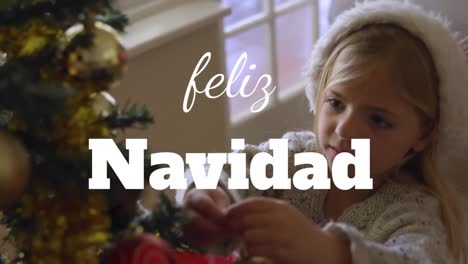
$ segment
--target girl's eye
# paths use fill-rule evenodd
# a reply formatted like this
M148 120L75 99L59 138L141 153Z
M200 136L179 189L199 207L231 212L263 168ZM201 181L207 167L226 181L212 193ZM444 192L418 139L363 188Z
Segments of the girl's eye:
M340 101L336 99L328 99L327 98L326 103L333 108L339 110L337 109L342 109L344 106L344 104Z
M392 125L388 122L382 117L379 115L373 114L375 115L371 115L370 120L373 125L379 128L384 128L389 129L387 128L392 128Z

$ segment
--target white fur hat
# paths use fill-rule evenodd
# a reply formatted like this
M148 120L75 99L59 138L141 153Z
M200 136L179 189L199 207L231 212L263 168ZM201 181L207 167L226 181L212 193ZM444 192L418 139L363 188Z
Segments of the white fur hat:
M466 188L468 184L468 157L468 105L464 102L468 101L468 66L464 60L464 52L456 40L457 36L449 30L448 21L433 13L427 12L412 4L388 0L386 1L379 0L359 3L353 8L344 12L338 17L325 35L320 38L313 50L307 74L309 84L306 88L306 94L310 102L311 110L315 112L316 89L319 84L319 79L323 64L330 55L336 46L344 37L368 24L394 24L402 27L424 42L432 55L440 80L440 136L436 154L439 168L442 177L451 176L459 183L464 182Z

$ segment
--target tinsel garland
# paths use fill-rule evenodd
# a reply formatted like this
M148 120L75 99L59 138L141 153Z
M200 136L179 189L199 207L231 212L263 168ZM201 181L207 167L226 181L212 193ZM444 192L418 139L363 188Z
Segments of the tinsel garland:
M104 97L100 92L110 89L120 75L113 73L124 69L126 60L122 53L120 40L113 30L123 31L128 21L124 15L112 7L111 1L95 0L50 0L4 1L0 4L0 98L0 130L14 136L27 152L30 169L27 185L18 201L4 209L2 221L11 230L8 238L18 250L16 258L11 262L32 263L99 263L101 251L127 229L135 216L131 206L126 207L121 204L134 204L138 198L138 193L123 191L132 194L129 201L122 201L122 190L117 188L104 192L91 191L87 187L87 180L90 176L91 158L88 146L88 138L116 138L118 131L133 127L144 127L154 121L146 107L134 105L130 107L115 105L110 96ZM80 58L105 44L115 50L109 50L112 57L74 61L69 58ZM83 25L83 29L72 35L68 30L77 25ZM114 28L100 27L96 21L104 22ZM104 36L107 43L95 41ZM115 180L115 176L110 169L109 177ZM101 75L100 71L108 71L108 75ZM14 175L0 175L0 177L14 177ZM91 75L82 70L90 70ZM121 146L123 155L127 154ZM151 168L147 162L147 171Z

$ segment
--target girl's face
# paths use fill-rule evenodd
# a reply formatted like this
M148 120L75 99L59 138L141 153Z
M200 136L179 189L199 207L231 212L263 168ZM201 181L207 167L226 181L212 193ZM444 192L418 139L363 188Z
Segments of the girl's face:
M343 152L355 153L351 149L351 138L370 138L370 173L374 180L383 180L378 177L383 177L384 172L400 163L405 156L411 151L422 151L427 142L427 137L424 137L420 116L411 104L404 100L401 94L401 89L395 80L383 66L375 70L364 80L333 84L333 79L344 60L341 55L337 59L330 76L329 86L323 91L317 118L317 131L321 149L326 157L330 168L333 160L338 153Z

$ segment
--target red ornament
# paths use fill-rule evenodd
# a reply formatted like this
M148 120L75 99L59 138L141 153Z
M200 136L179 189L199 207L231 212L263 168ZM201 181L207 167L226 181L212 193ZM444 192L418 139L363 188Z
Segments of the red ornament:
M112 264L233 264L238 259L239 255L234 253L227 257L212 255L204 255L197 253L185 252L177 252L173 249L163 240L151 234L143 234L137 238L119 241L109 254L107 263Z
M120 241L112 250L109 254L108 263L117 264L176 264L176 256L175 252L166 242L151 234L144 234L139 237L134 239Z

